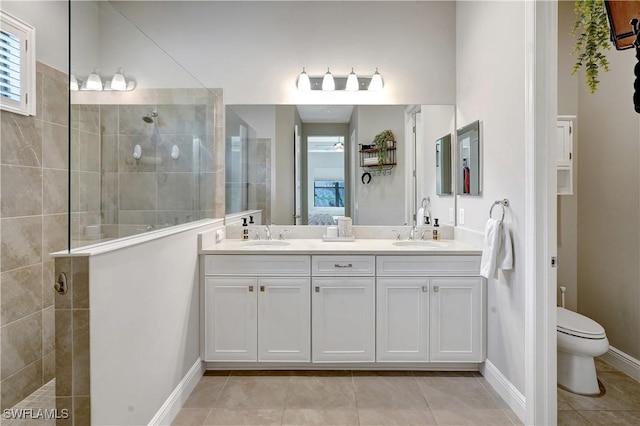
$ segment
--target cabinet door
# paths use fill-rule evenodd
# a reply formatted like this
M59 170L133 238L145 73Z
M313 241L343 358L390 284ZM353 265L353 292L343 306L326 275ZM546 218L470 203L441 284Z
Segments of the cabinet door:
M557 140L556 142L557 152L556 156L557 166L562 167L570 167L572 158L572 125L571 121L557 121Z
M300 278L258 278L259 293L258 300L258 361L310 361L310 280L307 276Z
M428 315L429 305L429 278L393 277L377 278L377 321L376 356L378 362L394 362L398 361L417 362L428 362L429 319Z
M484 362L485 314L483 310L484 288L484 280L480 277L443 277L439 278L431 278L430 313L430 362Z
M313 278L312 309L313 362L373 362L375 358L375 281L374 277L358 278L353 277L333 278Z
M207 277L205 284L205 355L207 361L257 361L257 280L251 277L239 278L213 277Z

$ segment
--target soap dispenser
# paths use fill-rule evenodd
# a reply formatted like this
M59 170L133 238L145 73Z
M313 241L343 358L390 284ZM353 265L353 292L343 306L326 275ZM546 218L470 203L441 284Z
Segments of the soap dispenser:
M253 225L254 223L254 219L252 215L248 216L250 217L249 221L249 225Z
M247 219L245 218L243 218L242 231L242 235L241 239L244 240L248 240L249 238L249 232L248 228Z
M440 240L439 223L438 224L439 219L438 218L434 218L433 231L433 240Z

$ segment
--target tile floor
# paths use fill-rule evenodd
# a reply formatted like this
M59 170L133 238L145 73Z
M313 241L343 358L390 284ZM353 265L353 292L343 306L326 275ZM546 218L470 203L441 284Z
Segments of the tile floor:
M459 425L466 424L489 425L506 425L521 424L515 415L493 390L482 376L473 372L380 372L338 371L328 372L316 371L266 372L216 372L203 377L174 421L173 425L406 425Z
M596 359L597 376L606 389L604 395L596 397L580 396L558 388L558 425L640 425L640 383L634 380L600 359Z

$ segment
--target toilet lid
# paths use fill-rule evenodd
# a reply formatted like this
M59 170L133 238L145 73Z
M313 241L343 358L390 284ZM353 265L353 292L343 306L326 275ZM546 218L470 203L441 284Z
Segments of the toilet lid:
M566 332L566 333L589 338L597 338L605 336L605 331L603 327L595 321L577 313L558 306L557 311L557 330Z

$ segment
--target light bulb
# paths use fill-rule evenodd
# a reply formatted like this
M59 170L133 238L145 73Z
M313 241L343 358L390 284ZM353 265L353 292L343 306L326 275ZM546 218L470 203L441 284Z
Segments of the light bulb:
M85 90L103 91L103 86L101 78L99 74L100 73L99 69L95 68L93 72L87 77L87 81L85 83Z
M383 89L384 85L382 78L378 71L377 67L376 70L374 74L371 79L368 89L370 91L378 91Z
M328 67L328 69L323 78L322 85L322 90L325 91L331 91L335 90L335 82L333 77Z
M122 68L120 68L118 72L114 74L113 78L112 78L110 87L112 90L116 90L121 91L127 90L127 83L126 83Z
M346 86L345 90L350 91L358 91L359 89L359 84L357 76L352 67L352 70L347 79Z
M71 91L77 91L79 90L79 86L78 81L75 75L75 71L74 69L70 75L70 79L69 88Z
M298 90L303 91L309 91L311 90L311 86L310 79L307 73L306 72L304 66L302 71L298 78L297 85Z

